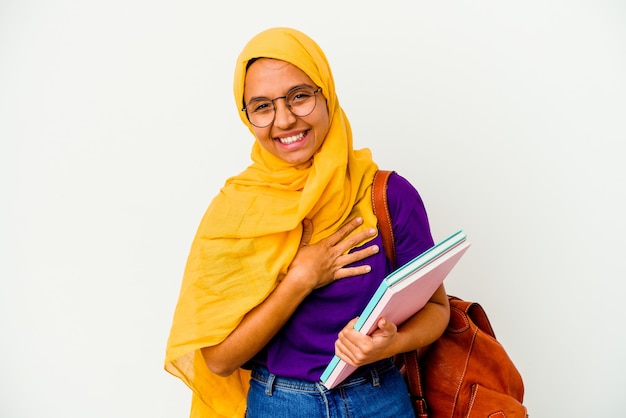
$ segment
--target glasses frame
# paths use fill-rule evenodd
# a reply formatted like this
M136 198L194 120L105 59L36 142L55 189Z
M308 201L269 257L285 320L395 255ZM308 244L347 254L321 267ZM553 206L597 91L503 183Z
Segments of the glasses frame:
M273 99L265 98L272 103L273 109L273 117L270 122L263 126L257 125L250 120L250 117L247 111L247 108L250 103L247 104L240 110L246 113L246 116L249 122L254 126L258 128L264 128L271 125L274 121L276 116L276 106L274 102L279 99L284 99L287 108L294 116L299 117L305 117L311 114L315 110L317 103L317 93L321 92L322 88L318 87L312 91L314 101L314 105L309 113L302 115L298 115L294 113L290 104L286 100L289 95L294 91L302 89L305 86L298 86L289 90L285 95L277 97Z

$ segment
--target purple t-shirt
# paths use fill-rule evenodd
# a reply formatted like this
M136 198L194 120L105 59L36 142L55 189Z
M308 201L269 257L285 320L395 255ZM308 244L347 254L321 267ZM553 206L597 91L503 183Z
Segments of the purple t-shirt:
M373 269L367 274L338 280L324 287L314 290L300 305L282 329L252 361L257 364L266 366L270 372L280 376L297 378L317 382L334 353L334 343L340 330L351 320L360 314L386 275L393 271L386 257L380 234L365 246L376 244L382 249L378 253L353 265L369 264ZM401 266L434 245L427 216L422 200L417 191L406 179L395 173L389 179L387 194L396 248L397 265Z

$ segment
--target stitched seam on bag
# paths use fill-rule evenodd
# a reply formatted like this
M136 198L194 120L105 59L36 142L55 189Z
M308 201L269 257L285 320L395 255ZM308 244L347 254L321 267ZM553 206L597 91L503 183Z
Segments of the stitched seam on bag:
M477 384L473 384L472 386L472 390L469 405L466 413L465 418L469 417L478 392L479 388Z
M395 256L396 252L395 243L395 238L393 232L392 224L388 204L387 188L386 187L383 194L384 206L386 213L386 219L388 226L389 233L391 237L392 250L392 254L394 254L394 263L395 264ZM394 265L394 269L396 266Z
M469 348L468 353L466 357L462 375L461 376L454 399L451 418L454 416L454 412L457 408L458 400L462 385L464 379L467 371L469 360L471 355L478 331L477 328L472 337L472 341Z
M492 325L485 311L480 304L474 302L467 306L467 312L468 316L474 319L474 321L479 328L495 340L497 339ZM476 322L476 316L480 316L480 320ZM472 313L476 311L478 313Z
M411 379L413 383L412 382L413 386L418 388L418 394L422 394L424 393L422 389L421 380L419 373L419 363L418 359L416 354L412 354L414 355L411 355L411 363L413 363L413 359L415 364L411 364L411 368L417 370L418 372L415 376L415 378ZM408 366L408 360L407 362L407 368ZM411 375L413 374L409 374L409 376ZM406 355L405 358L406 360Z
M396 261L395 254L395 238L393 234L392 222L388 206L387 189L388 180L391 175L392 171L383 171L379 170L375 173L372 185L373 190L372 195L372 204L373 210L379 222L384 221L388 235L381 232L383 236L383 244L387 244L391 247L388 252L388 257L393 265L392 267L395 268ZM377 204L376 205L378 195L382 198L382 207L380 208L384 213L378 214L376 210ZM380 174L383 180L378 184L377 180ZM384 239L384 235L388 237L388 240Z
M454 310L456 312L460 313L460 315L454 315L456 316L460 316L464 324L465 325L461 328L451 328L450 323L448 326L446 330L447 332L456 333L461 333L467 331L470 327L470 320L465 311L454 306L450 306L450 311Z
M421 379L419 377L417 380L417 384L419 392L417 393L424 394L424 391L421 383ZM418 370L419 373L419 362L420 361L416 360L416 364L415 366Z

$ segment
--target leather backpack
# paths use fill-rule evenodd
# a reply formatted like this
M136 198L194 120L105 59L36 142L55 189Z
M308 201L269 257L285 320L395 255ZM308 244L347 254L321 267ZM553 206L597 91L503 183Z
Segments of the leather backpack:
M396 355L395 361L406 381L417 418L528 418L527 410L523 403L524 387L522 377L503 347L498 341L484 309L477 302L469 302L449 295L450 309L450 321L442 336L428 347ZM392 172L379 170L374 179L372 194L373 204L387 257L395 268L395 249L386 196L388 178Z

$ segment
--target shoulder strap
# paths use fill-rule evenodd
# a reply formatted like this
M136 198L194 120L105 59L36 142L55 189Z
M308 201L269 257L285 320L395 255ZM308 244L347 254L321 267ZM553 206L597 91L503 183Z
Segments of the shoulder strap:
M383 244L387 257L391 262L393 267L396 268L395 246L391 219L387 203L387 186L388 180L393 171L382 170L378 170L374 177L372 188L372 195L373 209L378 221L378 228L383 240Z

